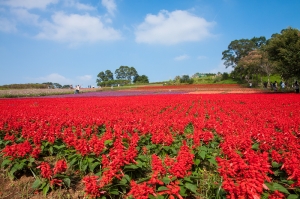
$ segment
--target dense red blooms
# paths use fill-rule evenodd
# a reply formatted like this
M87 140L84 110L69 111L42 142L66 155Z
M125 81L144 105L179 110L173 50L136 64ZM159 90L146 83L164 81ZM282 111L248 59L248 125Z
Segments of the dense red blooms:
M44 162L43 162L39 165L41 166L36 167L39 168L41 170L41 174L43 178L50 179L52 178L53 173L51 168L49 164L50 163Z
M152 186L148 186L146 182L139 184L138 185L135 181L131 181L130 183L131 189L129 193L128 192L128 196L132 196L136 199L147 199L149 198L149 194L155 194L154 190Z
M9 156L13 158L17 158L24 157L27 155L29 155L32 150L32 148L31 144L27 141L18 144L8 145L3 149L4 156Z
M102 173L99 177L91 175L83 178L86 193L92 197L97 197L103 194L103 190L112 183L123 178L126 166L138 164L139 154L151 159L151 167L148 174L149 180L139 183L131 181L128 194L136 198L148 198L148 194L167 194L169 198L180 198L179 191L179 185L173 181L167 184L161 181L163 177L176 177L181 180L189 176L195 166L194 160L200 146L209 146L217 143L222 153L217 156L218 171L222 179L222 187L226 192L228 198L244 198L255 199L260 198L263 193L271 194L268 198L284 198L284 194L277 191L264 189L265 183L274 181L272 164L278 164L282 173L286 175L286 180L292 181L291 185L285 184L286 188L300 188L300 112L294 107L300 107L299 97L293 94L280 94L268 95L264 94L198 95L170 95L92 98L60 98L44 99L40 98L0 100L0 138L5 141L0 153L6 158L13 160L23 159L31 157L40 158L44 155L44 142L50 146L62 142L65 146L85 158L90 155L98 157ZM52 176L66 171L68 163L64 160L58 160L52 168L49 163L43 162L38 166L42 177L48 179L51 185L62 185L61 181ZM151 147L139 145L146 136ZM156 188L163 185L169 189L159 192ZM166 150L162 155L154 154L157 149ZM179 151L168 152L167 147L174 149L175 144Z
M67 164L65 160L58 160L56 163L54 168L53 169L54 175L58 173L61 173L66 171L67 169Z
M189 172L193 164L193 159L194 155L191 153L189 148L186 144L185 141L180 149L174 165L172 165L169 171L171 174L179 178L183 178L186 176L190 175L190 172Z
M85 193L94 198L95 198L101 195L101 193L99 189L98 182L98 177L96 176L85 176L82 181L85 185Z

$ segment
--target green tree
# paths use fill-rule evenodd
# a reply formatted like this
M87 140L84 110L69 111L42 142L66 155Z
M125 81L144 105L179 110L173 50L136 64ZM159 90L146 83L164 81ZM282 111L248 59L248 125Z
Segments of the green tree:
M96 81L99 83L102 82L109 80L106 78L106 74L102 71L96 76L98 77Z
M119 68L115 70L116 79L126 79L128 75L129 71L129 67L127 66L120 66Z
M149 80L147 76L145 75L140 75L142 76L137 75L133 78L133 82L136 83L149 83Z
M130 67L129 69L129 73L128 74L127 79L131 81L132 77L135 78L133 77L138 76L138 74L135 68L134 67Z
M53 86L56 88L62 88L62 85L58 83L53 83Z
M117 68L115 72L116 78L117 79L126 79L130 81L132 80L132 77L134 77L138 75L138 74L135 68L133 67L124 66L120 66L118 69Z
M254 74L257 78L259 74L261 76L267 75L268 77L268 81L269 83L269 78L271 74L272 70L272 64L270 60L268 58L268 53L262 49L258 50L254 50L250 52L246 56L242 57L238 64L240 70L240 74L243 75L247 75L249 78L252 77L252 79Z
M222 54L223 55L222 60L225 60L224 65L227 67L225 68L231 67L235 68L242 57L246 56L250 51L254 50L259 48L266 43L266 38L262 36L263 37L255 37L249 40L250 39L245 39L235 40L230 43L227 50L223 51Z
M282 30L280 34L273 34L271 38L268 41L265 49L268 53L270 60L274 62L274 67L275 71L279 73L284 79L288 79L292 77L296 77L300 78L300 30L296 29L290 27Z
M106 79L109 80L113 80L114 79L113 74L110 70L106 70L105 73Z

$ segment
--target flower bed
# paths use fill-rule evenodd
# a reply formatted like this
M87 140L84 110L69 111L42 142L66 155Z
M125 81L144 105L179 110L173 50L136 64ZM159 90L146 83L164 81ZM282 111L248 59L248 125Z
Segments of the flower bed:
M18 99L0 99L0 132L1 166L12 180L29 173L35 178L32 187L46 195L61 187L66 188L82 183L85 195L95 198L220 198L226 197L231 198L298 198L300 193L300 149L299 145L300 113L295 107L300 107L300 103L295 94L272 94L185 95L154 95L114 97L46 98Z

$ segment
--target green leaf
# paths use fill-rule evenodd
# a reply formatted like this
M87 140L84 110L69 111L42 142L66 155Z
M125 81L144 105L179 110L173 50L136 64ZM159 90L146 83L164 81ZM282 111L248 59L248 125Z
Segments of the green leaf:
M205 146L201 146L200 149L200 151L207 151L207 147Z
M149 199L156 199L158 198L150 194L148 196Z
M276 162L272 162L272 167L274 168L278 168L282 165Z
M204 160L206 156L206 152L205 151L201 151L199 154L202 159Z
M186 191L186 189L182 186L180 186L180 195L183 196L187 196Z
M194 182L189 178L191 177L186 177L185 176L184 181L192 183Z
M87 170L88 164L87 163L83 164L82 163L81 170L81 171L85 171L84 172Z
M18 164L17 169L18 170L22 170L26 165L23 161L22 163Z
M124 177L118 182L123 185L127 184L127 181Z
M8 173L11 179L13 179L15 177L14 174L18 169L20 166L17 162Z
M217 163L214 157L211 157L209 160L210 163L214 165L217 165Z
M32 164L35 160L35 158L31 157L29 159L30 164L31 162Z
M95 161L95 158L89 157L91 158L87 158L87 160L90 164L91 163Z
M193 184L187 182L187 184L186 182L184 186L188 189L194 193L197 193L197 187Z
M10 159L6 159L2 162L1 167L3 168L5 166L10 164L11 162L11 160Z
M168 177L164 177L162 180L165 184L169 184L171 181Z
M64 146L66 145L54 145L53 147L57 149L58 150L59 150L66 147Z
M32 185L33 190L34 189L38 189L42 183L39 179L36 179Z
M75 164L78 160L76 156L75 158L74 158L69 162L69 166L71 166Z
M290 194L286 188L281 185L277 183L273 183L273 186L274 190L277 190L283 193Z
M43 192L42 190L44 196L46 196L50 188L49 184L48 184L43 188Z
M90 171L92 171L93 172L95 168L99 165L101 164L99 162L95 162L91 164L90 162L89 167Z
M50 145L49 150L50 155L54 154L53 153L53 147L51 146Z
M254 150L258 150L259 148L259 144L258 143L254 143L252 146L253 151Z
M137 162L137 166L140 168L142 168L144 165L144 163L139 160L135 161Z
M71 181L69 178L64 178L63 180L64 184L68 187L70 187Z
M129 182L131 181L131 177L129 175L125 174L123 177Z
M169 151L170 147L169 146L165 146L162 148L166 151Z
M107 140L103 143L106 145L110 145L113 141L111 140Z
M299 196L295 194L291 194L286 198L289 199L298 199L299 197Z
M115 195L119 195L119 192L117 188L112 188L114 189L110 189L109 192L110 194Z
M139 155L137 159L142 161L143 162L147 162L148 159L147 158L145 155Z
M164 186L160 186L157 190L157 191L161 191L170 190L168 188Z
M125 164L124 169L138 169L139 167L135 165L131 164L132 165L126 165Z
M194 163L197 167L199 165L201 161L199 159L196 159L195 158Z

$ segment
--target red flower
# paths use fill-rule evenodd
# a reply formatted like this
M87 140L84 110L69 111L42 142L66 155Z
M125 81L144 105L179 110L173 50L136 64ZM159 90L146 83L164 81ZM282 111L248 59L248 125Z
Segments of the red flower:
M67 164L65 160L58 160L55 165L54 170L53 168L54 175L58 173L61 173L66 171L67 169Z
M41 174L43 178L50 179L52 178L52 171L50 166L47 162L43 162L39 165L41 166L36 167L39 168L41 170Z

